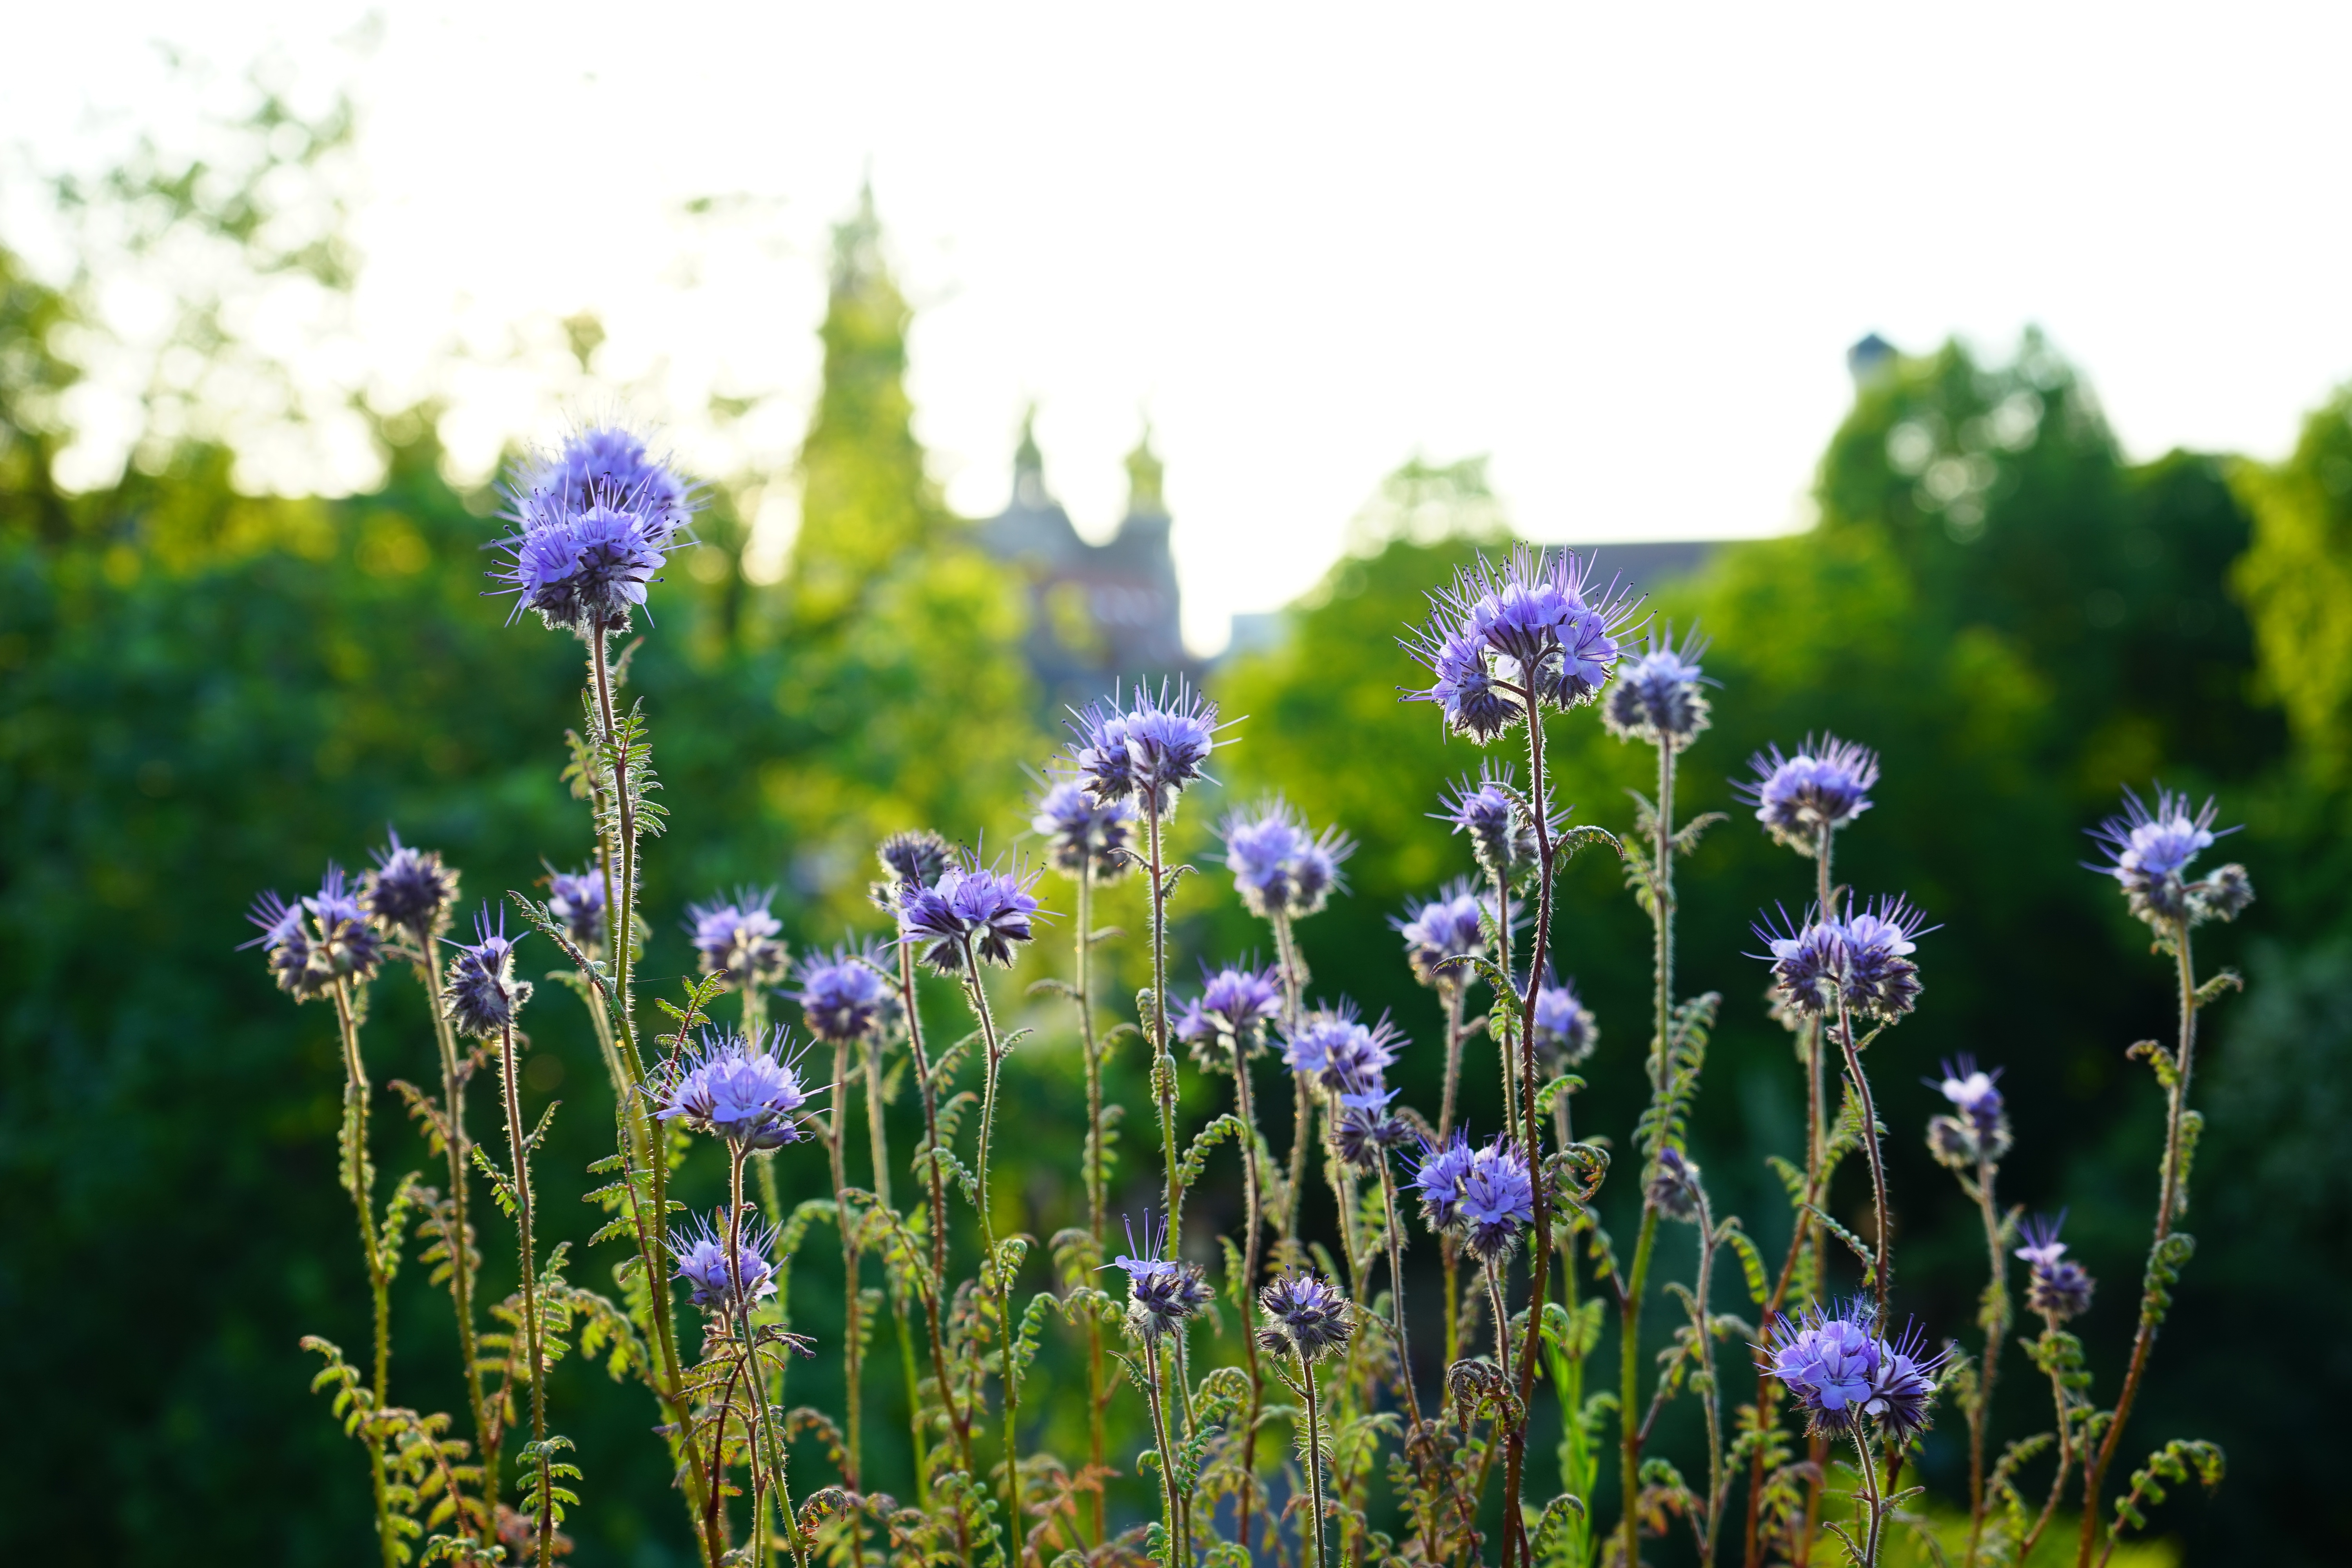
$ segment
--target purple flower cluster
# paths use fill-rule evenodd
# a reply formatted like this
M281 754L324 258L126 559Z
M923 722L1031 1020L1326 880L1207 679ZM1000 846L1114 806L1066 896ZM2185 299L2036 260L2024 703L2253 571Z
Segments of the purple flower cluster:
M514 942L504 936L502 909L493 927L491 910L486 906L476 914L476 943L469 945L450 944L456 948L440 1000L444 1015L461 1037L482 1039L501 1037L532 994L531 984L516 979L513 971Z
M1339 866L1355 851L1354 842L1334 826L1312 836L1301 814L1276 795L1250 809L1231 813L1217 830L1225 847L1224 858L1244 906L1260 918L1303 918L1321 911L1333 890L1344 890Z
M593 867L577 873L550 871L547 910L550 917L562 925L572 942L592 955L604 945L607 934L606 889L602 872Z
M2192 816L2186 795L2176 795L2159 786L2152 811L2133 790L2125 791L2125 810L2090 831L2110 857L2109 863L2088 868L2116 879L2135 917L2161 931L2180 923L2192 926L2211 919L2231 921L2253 900L2252 883L2242 865L2228 864L2195 882L2186 879L2186 869L2197 856L2235 827L2213 831L2217 805L2210 797Z
M458 891L458 872L446 866L439 853L402 845L395 832L389 832L389 847L371 852L376 865L362 878L358 899L382 931L410 935L422 943L444 929Z
M1916 964L1910 959L1926 916L1902 899L1883 897L1843 921L1822 920L1818 910L1810 910L1802 926L1789 921L1783 910L1779 926L1760 921L1754 929L1770 951L1759 956L1771 963L1775 1001L1798 1015L1832 1011L1841 1002L1853 1012L1874 1019L1894 1019L1912 1011L1922 988Z
M1327 1089L1343 1093L1363 1089L1381 1081L1388 1067L1393 1063L1403 1037L1385 1016L1370 1027L1363 1024L1352 1002L1342 1001L1337 1006L1314 1009L1286 1037L1283 1060L1295 1074L1310 1079Z
M676 1276L689 1284L691 1303L722 1316L732 1316L777 1291L776 1270L768 1258L774 1247L774 1232L753 1218L746 1218L730 1259L724 1215L714 1214L710 1222L698 1221L691 1230L672 1235L669 1247L677 1262Z
M1337 1108L1331 1119L1329 1135L1332 1147L1345 1164L1359 1171L1377 1171L1387 1153L1412 1135L1411 1127L1390 1105L1399 1093L1376 1078L1371 1082L1352 1084L1336 1095Z
M804 1138L803 1112L814 1093L805 1086L796 1062L788 1062L779 1055L782 1033L762 1029L755 1040L740 1035L706 1032L701 1047L674 1068L668 1083L657 1096L656 1120L682 1120L691 1128L720 1138L740 1150L770 1150Z
M900 1009L894 988L887 983L879 968L883 950L870 942L856 946L839 945L829 954L812 955L802 963L800 989L792 995L802 1006L805 1026L815 1038L831 1043L853 1042L870 1037L878 1026L897 1018Z
M1564 1071L1589 1058L1597 1045L1598 1030L1594 1015L1578 999L1571 982L1554 983L1549 980L1538 987L1532 1018L1534 1044L1555 1069Z
M1964 1055L1944 1063L1942 1080L1926 1080L1940 1091L1957 1114L1937 1116L1928 1122L1927 1140L1931 1153L1939 1163L1958 1171L1973 1172L1981 1161L2000 1162L2009 1151L2013 1142L2002 1096L1996 1084L2002 1069L1980 1070L1971 1056Z
M1483 554L1474 565L1457 573L1452 586L1431 595L1432 618L1404 647L1434 678L1428 689L1407 690L1407 700L1436 703L1449 730L1485 744L1519 722L1532 707L1570 708L1592 700L1615 668L1633 603L1615 586L1590 596L1586 563L1573 552L1521 546L1499 567Z
M1216 706L1180 681L1171 693L1164 684L1157 693L1139 684L1131 703L1122 709L1117 696L1074 713L1069 762L1088 798L1101 805L1127 799L1163 818L1171 815L1182 790L1202 778L1219 728Z
M772 986L782 980L789 965L789 951L778 938L782 926L769 910L774 891L740 889L731 900L720 899L688 907L687 926L698 952L702 973L725 975L729 989Z
M1487 1262L1507 1255L1534 1219L1535 1191L1528 1161L1513 1143L1501 1136L1475 1151L1459 1129L1449 1142L1425 1149L1410 1185L1419 1194L1423 1219L1434 1232L1455 1234L1473 1256Z
M1277 1279L1260 1291L1260 1305L1273 1325L1260 1331L1260 1343L1276 1353L1293 1352L1304 1363L1312 1363L1347 1344L1353 1332L1352 1309L1345 1295L1332 1284L1312 1274L1294 1273Z
M1115 880L1133 863L1129 848L1137 810L1129 799L1095 802L1078 783L1065 780L1047 788L1036 800L1031 827L1046 840L1049 863L1073 879L1086 873L1090 866L1097 882Z
M1175 1024L1176 1037L1192 1047L1203 1067L1228 1068L1235 1056L1254 1057L1262 1049L1265 1027L1281 1012L1282 995L1277 971L1271 966L1262 971L1229 966L1211 973L1204 967L1202 994L1185 1003Z
M1513 802L1517 781L1511 765L1484 763L1477 777L1456 780L1450 797L1441 796L1442 811L1433 815L1470 838L1475 861L1489 879L1513 879L1538 864L1538 844L1533 820ZM1547 825L1556 826L1558 818L1548 815Z
M1710 703L1699 688L1706 682L1698 662L1707 645L1693 629L1678 648L1672 643L1670 628L1663 637L1654 630L1643 653L1618 672L1601 704L1603 727L1622 739L1642 741L1676 752L1686 746L1710 724Z
M1407 917L1391 917L1390 924L1402 936L1410 966L1418 981L1426 987L1440 988L1465 984L1471 972L1466 957L1483 954L1486 941L1481 919L1493 911L1468 878L1461 878L1446 884L1433 899L1414 904Z
M627 629L633 609L646 602L647 587L675 548L688 541L687 529L699 499L666 461L653 458L641 436L615 425L577 430L556 453L519 470L509 483L511 534L497 542L509 558L490 575L518 600L515 615L535 610L551 629L571 629L584 637Z
M1669 1144L1660 1151L1656 1164L1645 1187L1645 1198L1650 1205L1667 1217L1687 1221L1697 1218L1703 1194L1700 1167L1680 1150Z
M383 959L383 939L339 867L330 864L317 893L289 904L272 889L257 895L248 917L262 933L239 948L261 946L278 987L301 1002L330 995L339 980L362 984L372 976Z
M1809 738L1794 755L1784 757L1777 744L1750 759L1757 777L1734 784L1735 792L1756 805L1756 817L1777 841L1808 857L1813 855L1821 836L1846 826L1873 805L1867 793L1878 782L1879 767L1875 753L1862 746L1826 735Z
M1802 1317L1780 1317L1758 1369L1787 1386L1816 1433L1838 1436L1853 1433L1865 1415L1874 1422L1881 1437L1900 1448L1927 1427L1937 1373L1950 1353L1948 1349L1929 1356L1916 1327L1893 1342L1874 1333L1869 1303L1859 1297L1834 1314L1815 1308Z
M918 948L920 961L940 973L966 973L981 962L1008 967L1013 963L1013 949L1033 940L1033 922L1041 904L1030 892L1040 872L1018 870L1009 873L962 860L950 865L929 888L902 883L898 902L901 942Z
M2064 1321L2087 1311L2096 1283L2079 1261L2066 1258L2067 1245L2059 1238L2065 1216L2063 1211L2054 1221L2039 1216L2025 1221L2023 1229L2026 1245L2016 1249L2015 1256L2030 1264L2028 1306L2053 1321Z
M1168 1247L1165 1220L1156 1229L1147 1210L1145 1246L1138 1252L1130 1225L1127 1236L1130 1255L1118 1257L1111 1264L1129 1275L1129 1297L1127 1317L1131 1333L1148 1344L1155 1344L1202 1313L1213 1295L1201 1266L1161 1257Z

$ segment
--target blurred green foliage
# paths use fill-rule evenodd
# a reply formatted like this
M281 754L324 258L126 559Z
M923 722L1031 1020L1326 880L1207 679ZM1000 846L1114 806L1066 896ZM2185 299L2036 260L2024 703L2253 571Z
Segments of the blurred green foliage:
M2157 1158L2156 1098L2121 1048L2168 1026L2164 976L2108 883L2080 869L2083 828L2147 777L2221 794L2263 901L2210 944L2254 983L2217 1015L2191 1269L2158 1359L2135 1446L2193 1433L2230 1448L2229 1484L2159 1515L2198 1561L2326 1562L2352 1523L2328 1479L2352 1464L2342 1423L2352 1368L2332 1307L2352 1285L2352 1165L2339 1131L2352 1092L2352 952L2342 902L2352 669L2344 538L2352 500L2352 394L2329 405L2275 470L2190 453L2130 465L2069 369L2032 338L2004 365L1948 347L1871 379L1822 459L1814 529L1725 550L1653 605L1715 637L1716 726L1685 761L1681 811L1726 810L1684 879L1685 986L1728 997L1696 1132L1718 1201L1770 1240L1786 1222L1760 1158L1794 1142L1800 1089L1786 1040L1765 1018L1748 923L1759 908L1807 896L1809 868L1762 841L1728 789L1751 751L1829 728L1884 751L1880 803L1842 845L1841 875L1864 891L1906 889L1946 924L1924 943L1926 1005L1873 1052L1892 1139L1906 1305L1939 1335L1969 1322L1982 1266L1959 1195L1918 1144L1934 1096L1911 1081L1960 1049L2003 1067L2020 1135L2004 1196L2075 1214L2068 1233L2103 1283L2088 1337L2106 1392L2127 1332ZM381 420L383 485L339 502L240 495L226 448L192 437L146 445L119 484L75 494L56 483L78 286L46 287L0 249L0 1384L15 1395L0 1461L0 1552L38 1563L345 1561L367 1528L363 1478L307 1384L298 1333L357 1340L366 1307L331 1163L339 1077L328 1021L289 1005L236 942L255 889L293 889L397 826L464 868L467 899L490 897L585 855L585 818L557 784L561 730L577 720L578 649L478 596L492 503L446 482L428 409ZM691 967L676 911L721 884L774 882L802 946L861 921L866 851L878 832L919 823L1001 844L1020 826L1022 773L1048 749L1020 653L1021 596L967 542L925 472L904 383L907 305L889 279L869 203L837 235L821 395L796 473L803 517L783 584L748 582L733 491L722 489L702 529L715 570L672 573L629 679L648 705L673 829L648 858L649 990ZM1412 984L1385 917L1470 863L1432 812L1440 788L1481 760L1396 692L1415 675L1394 642L1449 571L1505 536L1481 467L1417 463L1399 471L1276 648L1221 671L1214 689L1241 726L1217 769L1232 800L1274 787L1361 839L1349 897L1301 928L1317 984L1434 1038L1435 1004ZM1622 1136L1637 1110L1649 938L1614 866L1593 851L1570 873L1558 945L1603 1030L1578 1126ZM589 1469L580 1563L677 1561L681 1542L642 1395L569 1368L554 1396ZM1042 1005L1006 1083L1034 1159L998 1174L1039 1236L1072 1216L1077 1101L1066 1018ZM533 1098L572 1098L541 1166L556 1183L604 1150L604 1109L581 1021L549 987L534 1013ZM1580 714L1555 724L1559 785L1581 819L1623 827L1647 762ZM399 1283L402 1398L455 1387L445 1305L412 1264ZM1179 894L1179 973L1264 943L1214 878ZM431 1071L421 999L406 975L380 981L368 1040L377 1079ZM808 1326L824 1335L832 1286L822 1247L803 1267ZM1049 1343L1035 1407L1066 1410L1067 1345ZM1928 1480L1951 1496L1959 1453L1948 1421L1924 1456ZM2011 1378L2000 1419L2010 1434L2035 1429L2031 1380ZM1497 1091L1474 1048L1465 1114L1491 1126ZM1208 797L1186 805L1179 845L1206 869ZM383 1117L386 1178L426 1159ZM1400 1070L1408 1100L1427 1103L1434 1079L1423 1050ZM832 1402L822 1360L792 1397ZM876 1358L875 1413L890 1408L888 1352ZM1123 889L1105 918L1139 930ZM1074 1413L1048 1438L1076 1454ZM1123 1066L1112 1097L1143 1104ZM1149 1184L1139 1146L1120 1178Z

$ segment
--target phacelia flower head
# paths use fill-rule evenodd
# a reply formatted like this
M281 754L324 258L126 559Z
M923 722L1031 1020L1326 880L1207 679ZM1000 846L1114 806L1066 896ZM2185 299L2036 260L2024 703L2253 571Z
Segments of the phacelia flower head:
M1944 1062L1942 1080L1925 1080L1940 1090L1956 1114L1931 1118L1927 1137L1931 1153L1940 1163L1958 1171L1972 1172L1981 1161L1997 1162L2005 1157L2013 1141L2002 1098L1996 1083L2002 1069L1980 1070L1970 1055Z
M1204 765L1217 743L1217 706L1181 681L1172 690L1163 684L1157 693L1139 682L1132 700L1122 708L1117 695L1074 713L1069 761L1086 795L1101 805L1131 798L1140 809L1170 816L1182 790L1204 776Z
M900 1008L894 989L880 973L881 949L870 942L861 945L837 945L830 954L812 954L800 964L800 989L792 995L802 1006L805 1026L815 1038L831 1043L853 1042L869 1037L878 1026L897 1018Z
M689 1283L692 1304L718 1315L731 1316L776 1293L775 1269L769 1259L774 1246L774 1231L755 1218L744 1219L739 1240L730 1256L724 1215L714 1213L710 1221L698 1221L692 1229L671 1236L670 1249L677 1261L676 1275Z
M289 904L272 889L257 895L247 917L262 933L239 946L239 950L261 946L277 985L301 1002L326 995L333 979L323 968L314 968L311 962L313 944L300 901Z
M502 909L494 925L491 911L486 905L476 916L476 942L470 945L450 943L456 950L440 998L443 1014L461 1037L487 1039L501 1037L532 994L532 984L516 978L512 970L515 943L504 935Z
M1052 784L1036 800L1031 826L1046 841L1049 863L1064 874L1076 879L1090 868L1097 883L1113 880L1124 874L1133 861L1129 850L1137 812L1132 802L1124 798L1098 804L1076 782L1066 780Z
M1613 583L1606 591L1591 592L1585 562L1570 551L1535 549L1522 545L1500 566L1483 555L1446 588L1431 594L1432 617L1404 647L1433 677L1431 688L1406 691L1406 699L1438 704L1449 730L1486 744L1522 720L1528 707L1569 708L1592 700L1615 668L1634 605Z
M1433 815L1470 838L1475 860L1489 879L1513 879L1538 864L1538 843L1533 820L1515 803L1516 779L1511 764L1483 763L1475 780L1465 776L1451 786L1451 795L1441 795L1442 811Z
M797 1064L781 1057L782 1032L762 1028L756 1038L706 1030L700 1047L677 1064L658 1097L655 1114L658 1120L682 1120L689 1127L746 1150L773 1149L804 1138L805 1109L815 1092L806 1086Z
M1138 1252L1130 1225L1126 1235L1131 1255L1118 1257L1110 1264L1129 1275L1129 1297L1127 1317L1131 1333L1148 1344L1155 1344L1202 1312L1213 1295L1201 1265L1166 1258L1167 1233L1164 1218L1156 1228L1147 1210L1145 1246Z
M1174 1027L1178 1038L1193 1047L1195 1057L1206 1067L1227 1068L1236 1051L1247 1058L1261 1054L1265 1027L1281 1011L1282 994L1277 970L1270 966L1264 971L1229 966L1211 973L1203 963L1203 992L1184 1005Z
M887 837L877 847L877 855L884 878L869 885L869 900L885 913L897 914L903 897L910 891L934 887L954 859L953 851L942 837L931 829L908 830Z
M1865 1415L1874 1421L1882 1436L1900 1446L1926 1428L1937 1373L1949 1351L1927 1356L1916 1327L1892 1342L1873 1333L1871 1306L1858 1297L1832 1315L1816 1307L1801 1317L1779 1318L1759 1369L1780 1381L1806 1413L1813 1432L1838 1436L1853 1431Z
M981 867L968 856L950 865L931 887L903 889L898 907L901 942L917 948L920 961L940 973L963 973L981 962L1008 967L1013 963L1014 948L1034 940L1033 921L1042 906L1030 891L1041 873L1036 870L1004 871Z
M1370 1027L1363 1024L1352 1002L1343 1001L1332 1007L1319 1007L1310 1012L1286 1037L1283 1060L1296 1075L1309 1078L1330 1091L1344 1091L1352 1084L1379 1080L1394 1060L1403 1037L1385 1016Z
M1700 1167L1671 1144L1661 1149L1656 1165L1644 1190L1649 1204L1666 1217L1687 1221L1696 1219L1702 1194Z
M1534 1045L1556 1071L1574 1068L1588 1058L1597 1046L1598 1031L1594 1015L1576 996L1572 981L1555 983L1549 979L1538 989L1532 1018Z
M1698 664L1708 644L1693 629L1676 648L1669 628L1663 637L1654 630L1642 655L1618 668L1601 706L1605 728L1623 740L1638 740L1675 751L1685 747L1710 724L1710 703L1700 689L1706 681Z
M1821 835L1844 826L1873 805L1867 792L1876 784L1880 770L1875 753L1857 744L1825 735L1809 738L1796 754L1784 757L1777 744L1750 759L1756 778L1734 784L1734 791L1756 805L1756 816L1775 840L1810 858L1815 852Z
M584 951L593 953L602 948L607 937L607 910L605 885L602 873L593 867L577 873L550 871L547 907L550 917L563 925L572 941Z
M1260 1343L1278 1354L1286 1352L1297 1354L1303 1363L1312 1363L1347 1344L1353 1332L1352 1309L1345 1295L1333 1284L1311 1274L1294 1272L1278 1279L1260 1291L1260 1303L1271 1325L1260 1332Z
M2153 810L2134 791L2125 791L2125 810L2090 832L2110 857L2109 863L2087 868L2116 878L2135 917L2161 931L2179 922L2193 926L2209 919L2232 920L2252 900L2252 889L2243 867L2232 863L2197 881L2187 880L2187 868L2199 854L2236 827L2213 830L2217 804L2210 798L2191 816L2188 797L2158 787Z
M1436 1145L1425 1145L1409 1186L1419 1194L1423 1221L1433 1232L1442 1234L1456 1227L1460 1218L1461 1188L1475 1163L1475 1154L1468 1144L1465 1131L1456 1128L1450 1140Z
M1835 1007L1843 971L1842 928L1836 921L1824 920L1817 907L1809 908L1801 923L1790 918L1784 909L1779 910L1779 921L1760 920L1751 928L1767 945L1769 961L1772 967L1772 994L1779 1005L1798 1015L1818 1015Z
M782 981L789 964L789 951L778 938L782 927L770 910L773 889L740 889L731 899L721 898L688 907L686 927L692 938L704 974L723 974L729 989L773 986Z
M1407 916L1391 918L1390 923L1403 938L1408 962L1418 982L1435 989L1463 984L1471 976L1468 958L1484 953L1486 940L1481 919L1492 910L1471 881L1465 877L1447 883L1433 900L1415 901Z
M1908 956L1916 950L1913 939L1925 931L1925 915L1903 899L1881 896L1862 910L1851 914L1843 923L1839 943L1843 959L1842 984L1848 1008L1865 1016L1885 1021L1912 1012L1921 990L1917 966Z
M1349 1087L1337 1095L1338 1108L1332 1118L1329 1135L1333 1148L1343 1163L1359 1171L1376 1170L1387 1152L1412 1136L1410 1126L1390 1108L1398 1092L1375 1081Z
M498 544L509 557L492 576L517 597L517 614L536 610L550 627L574 630L583 636L623 630L671 551L688 541L688 524L701 500L666 460L654 458L642 437L618 425L598 425L575 431L554 454L540 456L519 468L507 484L513 532Z
M1225 846L1224 858L1246 909L1262 918L1301 918L1321 911L1332 892L1342 888L1339 867L1355 849L1354 842L1334 827L1311 835L1301 814L1277 795L1249 808L1230 813L1217 830Z
M458 873L445 865L439 853L402 845L395 832L389 832L389 847L372 852L375 866L362 878L359 900L382 931L415 936L420 942L429 940L444 928L458 891Z
M2063 1211L2054 1221L2040 1215L2024 1222L2025 1245L2016 1249L2015 1256L2030 1264L2028 1303L2032 1310L2063 1321L2088 1310L2095 1283L2079 1261L2065 1257L2068 1246L2059 1238L2065 1216Z
M317 894L304 897L301 903L310 917L312 930L309 958L311 967L323 972L330 981L340 978L362 984L371 977L382 961L383 944L380 931L372 924L340 867L330 864Z
M1420 1194L1423 1220L1435 1232L1456 1235L1474 1256L1486 1262L1505 1256L1533 1220L1534 1191L1529 1166L1517 1147L1502 1137L1474 1150L1458 1128L1449 1142L1425 1147L1410 1185Z

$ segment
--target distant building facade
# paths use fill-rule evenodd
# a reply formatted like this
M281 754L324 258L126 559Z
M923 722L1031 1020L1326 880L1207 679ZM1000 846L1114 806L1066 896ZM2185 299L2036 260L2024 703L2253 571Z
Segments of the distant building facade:
M1171 521L1162 492L1163 466L1150 449L1149 430L1126 459L1130 490L1126 513L1110 540L1097 545L1083 539L1047 487L1032 421L1025 421L1014 458L1013 493L1005 510L976 525L982 547L1020 572L1028 584L1032 615L1025 652L1055 715L1144 679L1198 678L1201 669L1186 654L1181 637L1181 595L1171 548Z

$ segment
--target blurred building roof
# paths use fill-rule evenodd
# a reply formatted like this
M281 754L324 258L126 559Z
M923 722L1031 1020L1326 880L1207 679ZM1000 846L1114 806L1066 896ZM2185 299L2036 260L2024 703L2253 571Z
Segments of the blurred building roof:
M1099 545L1084 540L1046 486L1041 453L1034 438L1034 413L1024 421L1014 458L1012 497L1004 510L977 525L982 545L1024 574L1031 595L1032 623L1025 646L1029 662L1055 713L1109 693L1116 683L1199 674L1181 644L1180 591L1170 546L1171 521L1162 497L1162 465L1151 449L1148 428L1126 461L1130 481L1127 510L1112 537Z

